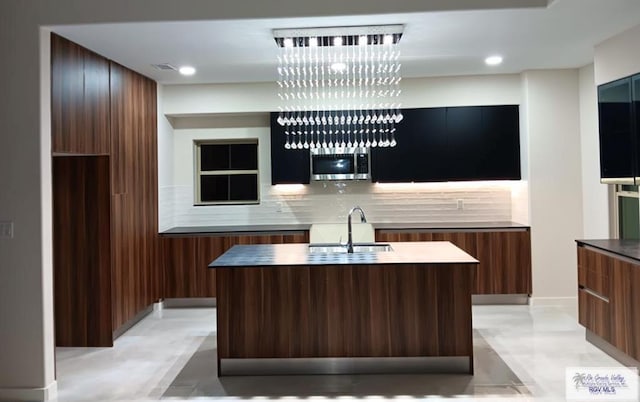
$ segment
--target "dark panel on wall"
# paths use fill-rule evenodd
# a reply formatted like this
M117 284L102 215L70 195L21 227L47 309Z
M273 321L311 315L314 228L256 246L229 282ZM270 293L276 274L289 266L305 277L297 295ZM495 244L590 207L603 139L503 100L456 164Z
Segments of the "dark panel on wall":
M109 172L109 159L105 156L96 156L88 157L53 157L53 234L54 282L56 346L112 346L111 301L110 215Z
M51 34L51 90L52 132L52 153L81 154L108 154L110 150L109 113L109 62L102 57L82 47L59 36Z
M111 165L113 180L113 252L114 256L113 273L113 327L114 331L161 297L162 273L158 258L159 246L157 226L157 168L156 83L111 61L111 134L113 150L111 158Z

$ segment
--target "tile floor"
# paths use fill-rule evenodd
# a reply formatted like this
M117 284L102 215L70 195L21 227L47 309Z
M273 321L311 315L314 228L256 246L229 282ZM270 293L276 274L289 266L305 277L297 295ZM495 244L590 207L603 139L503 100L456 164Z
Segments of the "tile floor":
M116 340L114 348L57 348L58 402L91 401L208 400L254 400L281 399L290 401L300 399L319 401L326 399L365 399L369 402L385 398L381 395L396 395L393 400L409 399L442 400L475 400L564 401L564 369L569 366L620 366L616 361L584 340L584 328L579 325L574 315L558 307L504 306L473 306L474 343L476 350L476 378L461 375L443 376L426 375L362 376L287 376L264 378L250 377L218 380L215 374L215 348L215 309L166 309L154 312Z

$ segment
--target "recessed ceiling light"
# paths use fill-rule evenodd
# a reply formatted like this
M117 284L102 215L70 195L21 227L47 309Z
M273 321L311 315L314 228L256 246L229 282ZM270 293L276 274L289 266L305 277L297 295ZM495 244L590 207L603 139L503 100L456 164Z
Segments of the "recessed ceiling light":
M285 38L283 42L284 47L290 48L293 47L293 39L291 38Z
M181 74L187 76L189 76L195 74L196 70L194 67L188 66L183 66L179 68L180 75Z
M488 57L485 59L485 63L488 65L493 66L501 64L503 60L502 56L496 55Z
M341 62L335 62L330 65L331 70L335 71L336 72L344 72L347 66L345 63Z
M340 46L342 46L343 42L342 37L340 36L336 36L333 41L333 45L337 47Z

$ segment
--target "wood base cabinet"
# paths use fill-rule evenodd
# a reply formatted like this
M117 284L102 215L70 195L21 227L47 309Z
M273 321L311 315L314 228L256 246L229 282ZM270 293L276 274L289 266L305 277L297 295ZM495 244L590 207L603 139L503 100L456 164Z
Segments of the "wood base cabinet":
M473 292L473 294L487 295L494 294L532 294L530 232L528 228L517 229L488 231L461 231L439 230L390 230L382 229L376 230L376 242L431 241L449 241L480 261Z
M197 298L216 297L216 283L215 270L208 269L208 265L214 260L236 244L268 244L307 243L309 238L308 231L291 233L272 233L245 235L224 235L212 236L183 235L165 236L161 238L163 260L164 282L163 298Z
M640 262L636 263L622 257L618 257L606 252L593 249L578 243L578 283L579 321L584 327L636 361L640 361L640 291Z

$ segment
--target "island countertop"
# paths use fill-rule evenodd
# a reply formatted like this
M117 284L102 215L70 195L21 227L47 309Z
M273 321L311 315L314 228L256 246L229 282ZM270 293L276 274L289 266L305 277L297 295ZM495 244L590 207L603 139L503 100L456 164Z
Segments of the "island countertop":
M209 268L291 266L333 265L412 264L478 264L479 261L448 241L432 241L428 242L399 242L389 243L393 251L351 253L310 253L309 244L276 244L254 245L236 245L209 264Z

